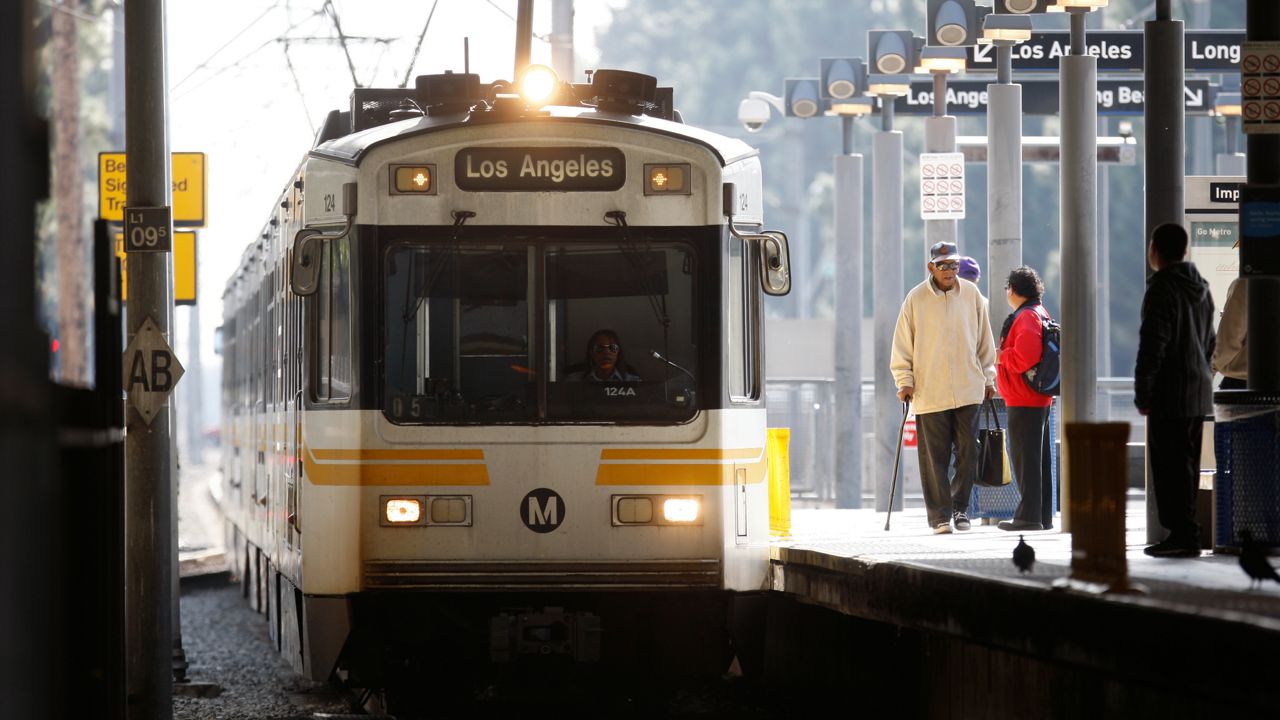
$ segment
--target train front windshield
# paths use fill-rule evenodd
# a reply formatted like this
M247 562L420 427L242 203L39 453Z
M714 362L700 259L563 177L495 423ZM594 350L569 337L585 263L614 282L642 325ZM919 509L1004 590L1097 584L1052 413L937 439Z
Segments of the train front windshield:
M699 261L694 242L668 234L607 239L502 236L471 230L464 241L409 236L387 242L383 256L384 299L384 414L396 423L682 422L697 412L699 340Z

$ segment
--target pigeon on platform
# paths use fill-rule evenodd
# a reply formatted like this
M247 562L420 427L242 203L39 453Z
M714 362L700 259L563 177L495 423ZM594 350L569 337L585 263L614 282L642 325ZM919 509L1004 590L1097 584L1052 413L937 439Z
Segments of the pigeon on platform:
M1239 534L1241 542L1240 566L1250 578L1250 588L1259 587L1267 580L1274 580L1280 583L1280 576L1270 564L1268 559L1268 549L1265 544L1255 541L1250 530L1242 529Z
M1023 574L1030 572L1035 561L1035 552L1033 548L1025 542L1024 536L1020 535L1019 543L1014 547L1012 558L1013 562Z

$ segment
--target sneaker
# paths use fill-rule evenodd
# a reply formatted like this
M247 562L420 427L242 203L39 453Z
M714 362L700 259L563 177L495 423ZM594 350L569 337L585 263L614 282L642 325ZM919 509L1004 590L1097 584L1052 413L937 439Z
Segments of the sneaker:
M1039 531L1045 528L1039 523L1016 519L1003 521L998 522L998 528L1005 531Z
M958 511L953 513L952 519L957 531L967 531L971 529L971 525L970 521L965 513L961 511Z
M948 534L952 532L951 524L948 522L944 522L937 525L933 528L933 534Z
M1146 547L1143 552L1149 556L1160 558L1194 558L1200 556L1201 552L1199 548L1166 540L1154 545Z

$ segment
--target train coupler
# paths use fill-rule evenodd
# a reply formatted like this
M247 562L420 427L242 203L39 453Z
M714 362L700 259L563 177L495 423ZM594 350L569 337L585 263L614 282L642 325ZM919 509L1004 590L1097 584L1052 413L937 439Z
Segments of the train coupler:
M566 612L561 607L547 607L536 613L531 609L507 610L489 619L490 661L501 663L510 662L523 655L566 656L577 662L596 662L600 660L601 639L603 631L599 617L591 613L579 612Z

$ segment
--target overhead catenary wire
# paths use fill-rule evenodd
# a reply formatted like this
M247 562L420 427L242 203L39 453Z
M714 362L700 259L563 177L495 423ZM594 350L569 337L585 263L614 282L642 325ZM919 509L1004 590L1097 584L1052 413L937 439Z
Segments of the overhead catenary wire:
M174 99L180 99L192 93L210 81L227 71L238 67L252 56L275 43L282 42L288 39L288 35L299 27L323 13L323 9L312 12L306 17L290 25L285 31L274 38L267 40L241 56L231 63L220 68L205 77L197 84L186 89Z
M429 28L436 9L440 0L434 0L432 6L416 44L409 62L406 68L404 78L398 87L405 88L411 76L426 34Z
M347 39L342 29L338 13L331 0L325 0L324 10L328 12L338 36L339 40L344 52L351 75L353 86L357 88L363 87L359 82L354 64L347 41Z
M486 2L500 13L513 22L517 22L517 18L501 7L493 0L486 0ZM550 36L547 34L541 34L531 33L532 37L544 43L550 43Z
M286 61L286 65L292 77L294 84L299 96L308 125L312 135L315 136L316 130L311 120L309 109L303 89L289 54L289 43L286 41L283 46L283 51Z
M196 66L185 76L170 88L171 92L176 90L202 69L207 68L209 63L233 43L256 25L270 13L280 6L280 2L278 1L273 5L269 7L247 24Z

